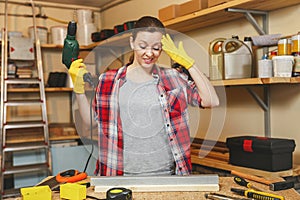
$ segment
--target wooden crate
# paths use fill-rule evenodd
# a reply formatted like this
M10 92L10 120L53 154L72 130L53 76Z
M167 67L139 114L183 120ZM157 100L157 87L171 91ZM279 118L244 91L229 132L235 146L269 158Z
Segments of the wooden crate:
M166 21L172 19L173 19L179 16L179 5L175 4L172 4L172 5L165 7L161 9L159 9L159 11L158 15L160 20L162 21Z
M208 1L206 0L194 0L181 4L180 3L179 15L181 16L189 14L203 9L207 8L208 4Z
M222 4L233 0L208 0L208 7L212 7L220 4Z

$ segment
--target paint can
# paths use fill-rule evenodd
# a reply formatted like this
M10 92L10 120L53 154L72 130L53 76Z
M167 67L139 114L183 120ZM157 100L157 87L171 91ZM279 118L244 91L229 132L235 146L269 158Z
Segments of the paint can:
M285 55L287 56L274 56L272 59L273 63L274 77L290 77L292 76L292 72L294 63L294 56L289 55L291 56Z
M291 37L292 46L292 50L291 50L293 54L297 53L298 55L300 52L300 31L298 34Z
M282 38L284 39L280 39L278 42L278 56L285 55L291 55L291 39L289 38Z
M35 27L37 28L37 35L40 41L40 44L47 44L48 42L48 31L47 27L39 26ZM30 38L34 41L35 41L34 26L30 26L28 29L28 33Z
M64 39L66 38L67 30L67 26L53 26L50 28L51 32L51 36L52 44L63 45L64 43Z
M77 17L77 23L81 25L93 23L92 10L86 9L79 9L76 11Z

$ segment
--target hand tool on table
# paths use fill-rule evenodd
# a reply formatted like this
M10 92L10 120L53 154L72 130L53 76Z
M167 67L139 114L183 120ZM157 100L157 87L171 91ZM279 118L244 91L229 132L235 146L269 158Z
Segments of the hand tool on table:
M119 187L115 188L113 188L109 189L106 193L106 200L132 200L132 191L130 189Z
M268 185L270 190L275 191L290 189L294 187L294 182L292 181L281 181L277 182L256 176L247 174L233 170L232 169L231 174L232 174L243 178L267 185Z
M251 199L249 198L240 198L239 196L239 198L226 195L217 193L208 193L210 194L205 194L205 198L207 199L214 200L252 200L252 197Z
M246 197L255 199L260 200L284 200L284 197L282 196L269 193L258 191L257 191L250 189L251 190L246 190L235 188L231 188L231 191L235 193Z
M259 188L254 186L249 182L245 180L245 179L238 176L235 176L234 179L235 182L241 186L244 186L250 189L251 189L259 191L263 191L263 190Z
M87 173L83 172L79 172L78 170L71 169L62 172L53 177L38 184L36 186L48 185L49 186L51 190L55 190L60 184L67 183L71 183L83 180L87 177Z

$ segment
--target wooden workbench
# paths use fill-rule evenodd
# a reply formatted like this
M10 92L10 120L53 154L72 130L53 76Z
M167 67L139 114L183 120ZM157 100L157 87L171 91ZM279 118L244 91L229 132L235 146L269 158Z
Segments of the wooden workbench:
M209 192L151 192L137 193L133 192L133 199L136 200L170 200L168 199L177 200L191 200L195 199L200 200L205 200L205 196L204 195ZM230 190L230 188L234 187L236 188L247 189L237 185L233 180L233 177L220 177L219 180L220 185L220 189L221 190L216 193L228 195L236 197L242 197L240 196L234 195ZM277 191L275 192L268 190L268 186L253 182L251 182L253 185L260 188L268 191L271 193L277 194L285 197L285 200L295 200L300 199L300 195L293 189L286 190L282 191ZM93 191L93 187L89 187L87 191L87 195L93 196L101 199L105 199L105 193L96 193ZM52 200L60 200L59 193L53 193L53 195ZM10 198L6 200L20 200L23 198ZM91 199L87 198L87 200Z

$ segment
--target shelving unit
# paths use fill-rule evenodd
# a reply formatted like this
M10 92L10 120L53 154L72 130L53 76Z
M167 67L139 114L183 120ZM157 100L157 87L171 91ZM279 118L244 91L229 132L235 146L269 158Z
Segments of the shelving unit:
M245 17L248 18L249 13L241 12L228 12L228 10L234 8L249 11L253 11L254 16L259 11L267 12L300 4L300 0L291 0L287 1L283 0L234 0L212 7L208 8L183 16L163 22L166 28L182 32L186 32L222 23L227 22ZM270 99L269 88L271 84L291 84L300 83L300 78L279 78L258 78L240 79L228 80L212 81L213 86L244 86L265 112L265 135L270 137L270 112L269 103ZM128 44L128 38L131 33L126 33L124 34L120 34L103 41L80 47L81 50L91 50L97 47L103 47L107 46L122 47ZM264 98L262 99L256 94L251 89L249 86L262 86L264 90ZM41 47L46 48L62 48L62 45L56 45L48 44ZM263 27L261 30L267 33L267 19L264 19ZM258 26L258 24L254 24L254 26Z
M234 20L239 19L244 17L244 15L240 13L235 13L227 12L226 9L231 8L237 8L251 10L256 10L271 11L288 7L299 4L300 0L287 0L289 1L281 0L233 0L226 3L221 4L216 6L205 9L183 16L178 17L164 22L165 26L170 29L176 30L181 32L185 32L194 30Z
M99 11L102 10L108 9L112 7L116 6L125 2L129 1L131 0L103 0L99 1L91 0L83 0L85 1L79 0L63 0L65 1L57 0L44 0L46 1L37 0L37 4L47 5L48 4L58 7L61 6L68 8L70 8L70 5L75 6L81 8L86 7L96 9L98 8ZM73 7L72 8L73 10Z
M123 47L127 45L128 45L129 40L129 36L132 34L129 32L125 32L113 36L105 40L97 42L95 42L89 45L81 46L80 45L80 50L92 50L92 49L97 47L98 46L104 46ZM63 48L63 45L49 44L42 44L41 47L47 49L52 49L56 48L61 49Z
M268 12L271 11L300 4L300 0L292 0L288 1L280 0L233 0L228 2L212 7L201 10L190 14L166 21L164 23L167 28L176 30L182 32L186 32L222 23L227 22L245 17L252 24L259 34L268 34ZM230 80L212 81L213 86L244 86L250 94L264 111L265 127L265 136L269 137L271 136L270 123L270 84L285 84L300 83L299 78L275 78L262 79L260 78L240 79ZM248 86L258 85L263 87L263 99L258 95ZM263 23L261 28L252 15L258 14L263 16ZM229 11L235 8L237 12Z
M290 77L292 78L286 77L273 77L271 78L255 78L239 79L223 80L219 80L211 81L211 83L215 86L238 86L255 85L274 84L293 84L300 83L300 77Z

